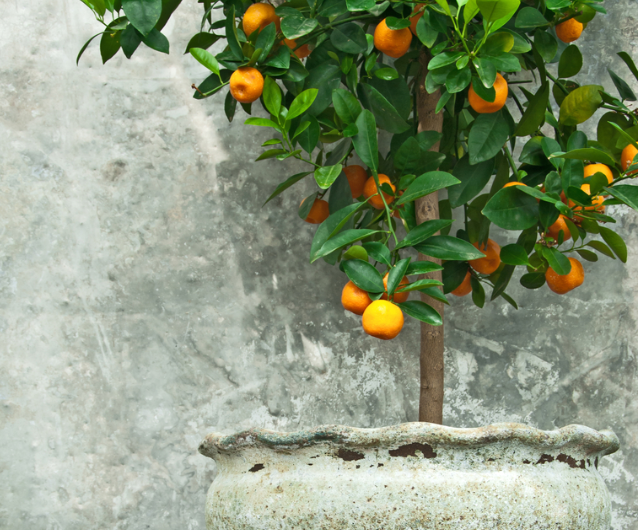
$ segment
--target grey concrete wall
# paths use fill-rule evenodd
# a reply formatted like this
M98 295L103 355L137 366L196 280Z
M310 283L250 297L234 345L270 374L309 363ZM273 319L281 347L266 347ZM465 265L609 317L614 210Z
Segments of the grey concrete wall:
M358 319L342 310L339 302L344 276L323 262L308 266L306 258L313 229L299 220L294 209L310 188L302 185L262 209L263 200L281 178L296 171L294 164L252 163L268 133L225 121L221 96L200 103L191 98L190 82L203 78L203 68L180 52L198 23L199 5L187 1L167 28L174 50L166 57L142 49L131 62L119 57L103 68L93 45L78 68L73 61L79 48L97 27L89 12L78 0L3 1L0 22L0 496L0 528L13 530L204 529L204 495L214 475L214 462L197 454L198 443L207 432L260 426L288 430L329 422L365 427L393 424L417 419L418 325L411 319L398 339L386 344L363 335ZM518 312L498 301L479 311L469 300L454 300L447 314L446 424L474 426L503 421L521 421L547 429L578 422L596 428L612 428L621 438L622 450L604 461L601 468L614 500L614 530L638 530L638 421L635 326L638 315L638 215L624 211L619 225L631 248L628 265L606 259L585 266L587 283L568 296L511 289L521 308ZM608 64L624 69L612 52L622 48L636 56L635 2L607 0L610 15L596 18L579 43L585 54L584 78L601 82ZM586 322L586 334L575 328Z

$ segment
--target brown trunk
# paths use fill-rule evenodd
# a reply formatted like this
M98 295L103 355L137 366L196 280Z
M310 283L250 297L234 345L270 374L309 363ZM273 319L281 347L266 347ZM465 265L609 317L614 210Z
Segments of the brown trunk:
M419 421L442 424L442 417L444 386L444 326L433 326L421 322L420 376ZM427 66L431 56L424 50L421 55L420 60L422 68L422 75L419 81L417 100L417 108L419 123L419 131L430 130L441 132L443 123L443 111L435 115L435 108L440 96L439 92L430 95L426 92L424 84ZM438 192L416 200L416 219L419 224L426 221L439 218ZM422 294L422 300L432 306L443 318L444 312L444 304L427 296ZM427 278L442 280L442 272L436 272L423 276ZM441 264L439 260L419 254L419 260L428 260ZM438 150L438 143L431 149Z

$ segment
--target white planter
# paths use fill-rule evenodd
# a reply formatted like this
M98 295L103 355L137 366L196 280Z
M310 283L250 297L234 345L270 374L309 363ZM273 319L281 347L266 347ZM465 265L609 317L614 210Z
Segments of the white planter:
M618 438L610 431L597 432L586 427L574 425L555 431L542 431L519 424L498 424L476 429L459 429L425 423L409 423L380 429L359 429L342 426L328 426L292 433L285 433L256 429L229 436L209 434L200 446L200 452L216 460L218 473L208 493L206 510L208 530L467 530L471 529L528 530L607 530L610 525L610 498L597 468L600 457L618 450Z

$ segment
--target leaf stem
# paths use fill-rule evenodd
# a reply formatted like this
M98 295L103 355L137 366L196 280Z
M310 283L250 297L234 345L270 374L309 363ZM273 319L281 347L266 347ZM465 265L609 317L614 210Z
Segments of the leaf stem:
M509 164L512 169L517 181L520 181L520 177L517 168L507 144L503 145L503 149L508 160Z

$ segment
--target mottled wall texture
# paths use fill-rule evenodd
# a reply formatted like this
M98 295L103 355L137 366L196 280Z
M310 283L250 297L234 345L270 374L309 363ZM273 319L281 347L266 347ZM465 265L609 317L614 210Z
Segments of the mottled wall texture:
M358 318L344 312L339 304L344 275L321 261L309 267L307 256L313 228L298 219L295 209L312 184L298 186L263 208L261 203L277 182L297 169L293 163L253 162L268 132L225 121L222 96L195 102L190 85L205 75L203 68L181 51L200 20L200 5L186 0L166 29L173 46L169 57L141 49L130 62L120 55L104 67L94 45L76 68L76 52L96 30L96 21L79 0L3 1L0 23L0 499L0 528L14 530L76 530L105 529L204 530L204 496L215 474L215 463L196 453L201 438L212 430L233 431L255 426L288 430L333 422L368 428L417 420L418 326L411 318L399 338L386 344L363 335ZM513 281L519 311L500 301L479 310L468 299L453 300L446 322L446 424L469 427L504 421L524 422L547 429L574 423L615 430L623 449L603 462L601 471L613 495L615 530L638 530L638 412L635 327L638 316L638 215L625 210L619 226L631 249L628 265L606 259L585 266L586 284L563 298L544 290L528 292ZM608 15L595 18L579 42L587 63L579 77L602 82L613 91L605 67L627 72L613 53L623 48L636 58L638 33L634 1L607 0Z

